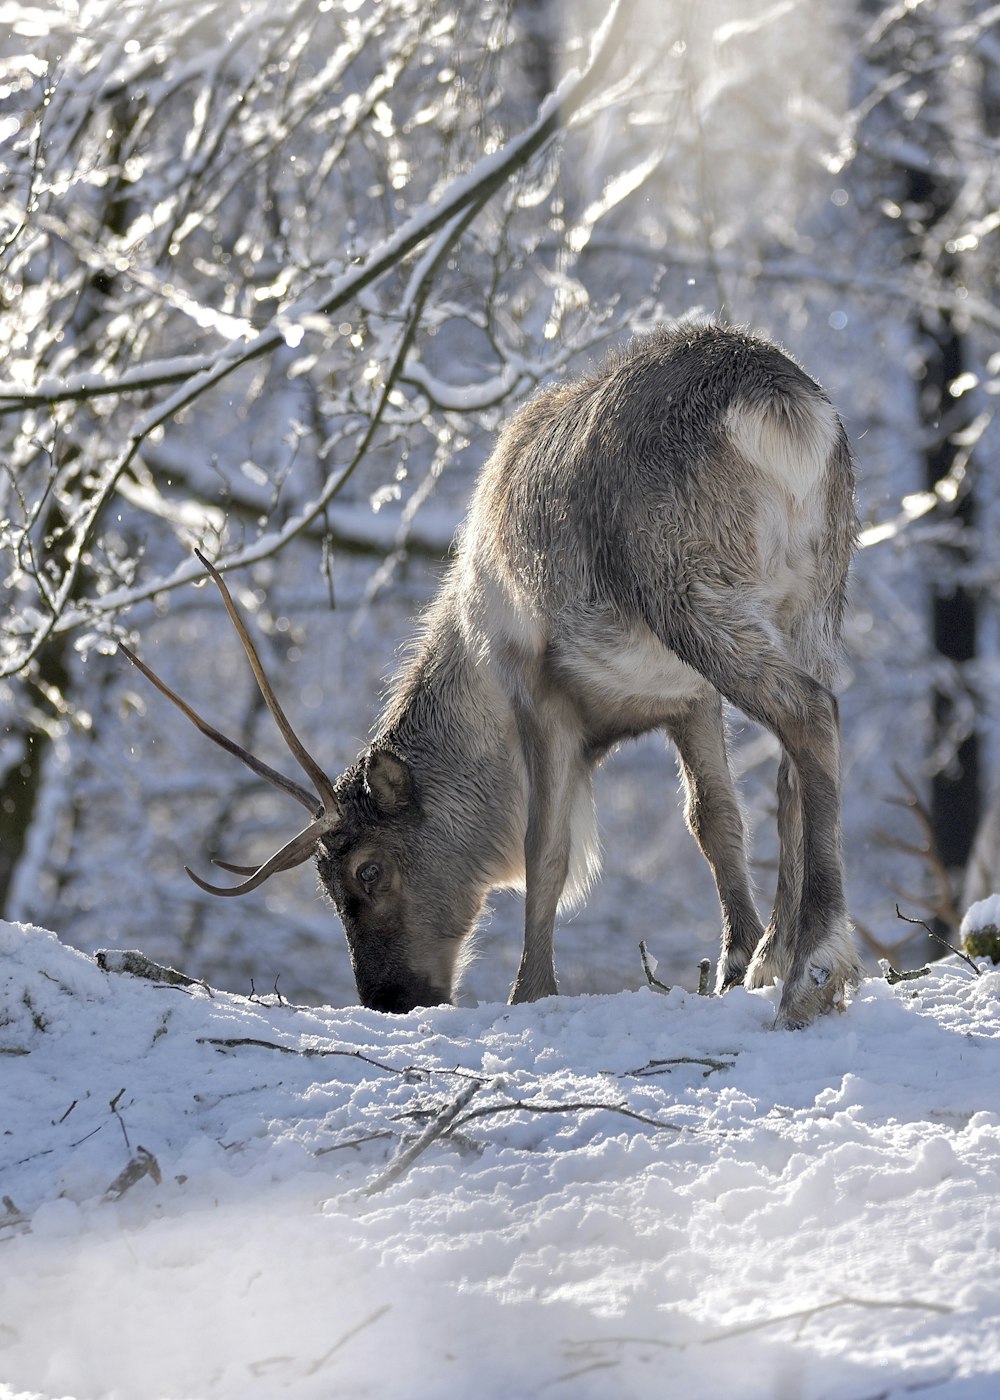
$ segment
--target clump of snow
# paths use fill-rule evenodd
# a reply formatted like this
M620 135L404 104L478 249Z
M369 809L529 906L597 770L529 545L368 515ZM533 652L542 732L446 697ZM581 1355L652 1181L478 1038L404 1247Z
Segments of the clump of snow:
M1000 894L994 893L970 905L962 920L960 928L960 936L963 942L971 933L1000 933Z
M1000 894L994 894L971 905L963 919L960 929L961 942L965 952L973 958L988 958L992 964L1000 964Z
M887 1396L911 1390L972 1400L994 1395L1000 1370L1000 971L946 960L916 983L866 982L848 1009L795 1034L772 1031L778 993L735 990L720 999L680 991L550 999L532 1006L430 1009L395 1018L360 1009L305 1009L108 971L40 929L0 923L0 1267L0 1395L145 1400L367 1397L414 1400L684 1396L688 1400Z

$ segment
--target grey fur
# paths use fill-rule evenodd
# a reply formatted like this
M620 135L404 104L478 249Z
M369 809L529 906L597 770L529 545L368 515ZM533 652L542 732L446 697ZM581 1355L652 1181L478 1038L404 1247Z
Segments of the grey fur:
M368 748L332 785L290 729L221 577L208 561L273 715L318 796L273 771L203 721L130 651L129 657L209 736L313 811L311 824L259 869L231 867L249 878L222 889L191 876L214 894L240 894L315 854L320 880L343 918L360 997L367 1006L394 1012L453 998L471 933L491 888L525 888L525 944L511 999L525 1002L555 992L554 929L558 906L583 895L597 868L592 769L616 743L661 728L677 747L686 794L686 820L715 874L723 914L718 989L784 979L777 1023L797 1027L840 1002L861 975L845 906L840 827L839 726L833 682L856 525L853 462L843 427L822 390L777 347L760 338L714 325L683 325L636 340L591 375L538 393L507 425L480 477L452 564ZM783 746L778 778L779 870L775 906L765 931L757 915L747 863L743 820L726 753L722 698L771 730Z
M778 1022L801 1025L839 1001L860 975L845 908L840 842L837 705L831 691L856 525L853 462L842 426L819 387L773 344L727 328L685 325L636 340L590 376L542 391L508 423L481 475L451 568L366 754L337 785L341 821L319 841L318 872L344 919L362 1001L391 1010L453 997L465 943L491 887L525 886L525 945L511 1000L531 1000L556 991L553 933L559 901L583 893L596 867L590 773L609 748L624 738L661 727L677 745L687 797L686 820L715 872L724 921L718 988L785 978ZM720 695L776 734L784 749L779 785L780 872L775 910L765 933L754 907L741 812L726 757ZM386 757L409 776L401 800L379 798L369 770ZM366 890L354 872L378 864L383 887Z

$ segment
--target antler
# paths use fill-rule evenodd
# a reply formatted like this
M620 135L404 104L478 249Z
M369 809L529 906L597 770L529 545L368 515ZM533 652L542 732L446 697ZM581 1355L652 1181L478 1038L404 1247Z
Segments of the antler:
M203 890L219 896L232 896L250 892L274 874L302 864L313 855L318 837L338 824L340 809L332 781L302 744L288 720L265 674L258 654L221 574L199 550L194 552L216 584L247 656L263 698L291 753L313 783L314 793L259 759L206 721L172 689L123 642L118 647L135 667L208 738L238 758L256 774L293 797L310 811L314 820L258 867L239 866L220 861L213 862L221 867L249 877L238 885L227 887L211 885L185 866L186 874Z

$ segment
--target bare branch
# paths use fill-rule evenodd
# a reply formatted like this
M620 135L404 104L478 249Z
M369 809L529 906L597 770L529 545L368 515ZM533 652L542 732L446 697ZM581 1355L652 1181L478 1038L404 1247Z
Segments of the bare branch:
M977 977L981 975L981 970L970 956L961 949L956 947L933 931L924 920L910 918L902 913L897 903L896 909L897 918L909 924L921 926L930 938L966 963Z
M207 361L197 356L171 368L169 362L153 366L145 378L140 370L107 382L81 375L74 383L44 383L33 390L0 384L0 416L34 406L149 390L177 383L185 386L147 420L142 437L240 367L285 345L291 328L306 318L336 314L421 245L471 207L481 208L506 181L567 127L572 117L600 83L626 31L635 0L615 0L596 35L587 67L569 74L541 105L534 123L497 153L483 157L468 174L457 177L436 205L419 211L369 255L361 267L337 276L326 296L316 302L290 307L245 346L235 345L221 355Z
M51 588L50 608L25 639L14 638L0 666L0 677L15 674L28 664L55 630L64 631L111 609L105 596L69 608L78 587L80 570L100 520L121 479L151 435L235 371L291 343L297 344L315 318L325 319L341 311L409 255L440 233L442 238L415 273L416 284L389 378L390 385L401 369L418 322L422 296L455 240L497 190L562 131L602 80L626 30L635 0L617 0L595 37L588 65L566 77L541 106L534 122L497 152L481 158L469 173L453 180L437 204L423 206L368 254L362 263L334 276L325 296L288 304L251 341L237 341L210 362L187 360L173 367L160 361L149 380L134 370L110 380L92 374L75 382L53 381L26 391L10 384L0 391L0 411L22 412L28 407L144 391L176 384L178 389L137 419L118 455L89 483L88 496L75 515L71 537L65 543L58 586ZM321 515L353 471L362 454L358 453L340 474L330 473L318 498L292 520L241 556L244 563L273 554ZM362 442L362 451L370 442L390 394L387 387Z
M645 977L650 988L658 992L665 994L670 992L671 988L655 976L655 962L649 953L645 940L640 940L639 945L640 957Z
M912 813L922 834L922 841L918 844L881 832L880 839L887 846L901 853L918 857L927 869L931 877L933 894L925 898L910 893L906 896L939 919L948 927L957 930L961 923L961 915L956 904L951 875L942 858L938 848L931 814L914 783L897 763L893 771L903 791L903 796L892 795L885 799L891 805L902 807ZM912 923L921 921L907 920Z
M432 1118L418 1138L400 1152L387 1169L367 1184L359 1194L366 1197L381 1193L405 1175L416 1160L438 1139L447 1132L483 1085L484 1081L474 1080L463 1088L455 1098Z

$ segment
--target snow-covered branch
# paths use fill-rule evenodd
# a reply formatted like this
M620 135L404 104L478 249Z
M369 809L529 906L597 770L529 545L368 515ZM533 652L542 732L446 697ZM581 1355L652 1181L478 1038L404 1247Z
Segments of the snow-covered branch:
M469 172L454 178L438 198L412 213L400 228L369 252L360 265L336 276L322 295L288 305L270 324L254 335L236 341L214 357L175 357L132 368L113 377L80 374L63 381L53 377L25 387L0 380L0 414L22 411L30 407L154 389L175 383L185 386L161 404L139 425L134 436L142 438L228 375L253 360L287 345L298 346L311 321L335 315L435 234L472 207L478 209L572 121L573 116L602 79L626 30L635 0L615 0L594 39L589 61L582 70L570 72L541 105L533 124L494 153L482 157Z
M134 418L117 453L90 472L62 544L60 564L45 588L28 629L7 630L0 676L16 674L34 659L51 636L111 610L108 599L123 596L120 589L106 589L84 597L80 571L119 483L137 462L143 448L224 381L261 359L298 348L312 331L321 326L326 354L355 332L336 325L335 319L355 304L366 315L366 295L424 244L430 247L410 274L410 288L394 315L404 318L388 367L368 382L382 381L350 459L337 471L328 472L320 492L303 502L290 519L232 556L230 567L267 558L317 520L350 479L372 443L404 367L426 297L451 248L491 198L572 122L575 113L599 86L628 27L633 0L617 0L595 36L585 65L567 74L540 106L533 121L518 135L476 160L467 173L449 180L343 271L313 270L314 288L308 295L284 299L265 327L253 334L237 336L220 354L159 357L110 372L49 373L24 386L15 381L0 385L0 413L15 414L92 402L102 425L110 421L99 401L141 400L161 387L174 390ZM183 564L147 587L147 592L184 581L189 575ZM235 323L229 312L211 322L214 334ZM31 530L22 523L21 537Z

